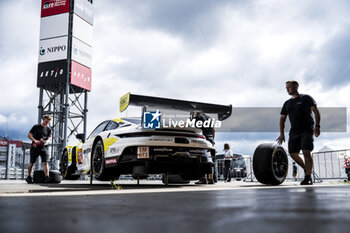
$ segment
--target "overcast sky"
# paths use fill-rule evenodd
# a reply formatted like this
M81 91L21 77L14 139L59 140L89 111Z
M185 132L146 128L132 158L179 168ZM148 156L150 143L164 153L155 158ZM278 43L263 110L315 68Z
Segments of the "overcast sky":
M300 92L312 95L320 107L348 107L350 98L350 16L350 2L346 0L295 0L291 1L267 0L256 1L242 0L157 0L94 0L94 29L92 91L89 95L88 132L106 118L125 115L119 113L119 97L128 92L139 94L223 104L231 104L235 107L279 107L289 98L285 89L285 80L296 79L300 84ZM31 127L37 120L37 108L39 97L39 91L36 87L40 22L40 0L0 0L0 94L0 136L7 135L14 139L24 139ZM230 143L234 151L252 155L255 146L264 141L273 141L278 137L278 133L222 133L217 136L217 149L221 152L224 141ZM316 151L325 145L338 149L350 147L350 133L324 133L315 143Z

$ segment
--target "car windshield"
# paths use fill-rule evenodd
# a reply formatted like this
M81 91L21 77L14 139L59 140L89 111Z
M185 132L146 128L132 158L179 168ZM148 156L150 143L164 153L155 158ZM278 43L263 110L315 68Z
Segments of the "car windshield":
M141 119L139 118L123 118L123 120L127 121L134 124L141 125Z
M233 167L244 167L245 165L245 161L242 155L240 154L233 154Z
M233 154L233 159L243 159L243 156L240 154Z
M236 159L235 161L234 159L233 165L234 163L234 167L240 166L238 167L244 167L245 166L245 162L244 159Z

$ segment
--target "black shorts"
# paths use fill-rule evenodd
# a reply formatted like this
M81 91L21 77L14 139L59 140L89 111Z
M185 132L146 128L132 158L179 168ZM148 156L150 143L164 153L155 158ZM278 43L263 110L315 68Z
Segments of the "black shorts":
M313 142L314 141L313 136L313 132L307 131L299 133L290 133L289 137L288 146L289 153L299 153L301 149L302 150L308 150L312 151L314 147Z
M44 147L40 148L35 148L31 147L30 152L30 163L32 163L34 164L39 156L41 157L42 162L47 162L49 157L48 148Z

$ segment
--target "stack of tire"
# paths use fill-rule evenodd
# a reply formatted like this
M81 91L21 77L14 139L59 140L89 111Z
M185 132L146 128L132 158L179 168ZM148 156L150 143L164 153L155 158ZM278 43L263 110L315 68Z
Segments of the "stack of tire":
M45 183L45 174L43 170L35 170L34 172L33 179L34 183ZM49 183L60 183L61 181L61 175L59 171L55 170L51 170L50 172L49 170L49 175L50 179Z

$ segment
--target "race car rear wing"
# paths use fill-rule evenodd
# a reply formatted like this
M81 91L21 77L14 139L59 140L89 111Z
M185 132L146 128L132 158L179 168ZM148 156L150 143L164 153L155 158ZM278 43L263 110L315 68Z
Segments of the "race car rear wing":
M206 113L211 114L218 114L218 118L221 122L226 119L231 115L232 111L232 105L222 105L206 103L197 102L182 100L173 99L157 97L138 95L132 94L129 92L120 98L120 112L123 112L130 105L136 106L155 107L170 109L174 109L186 111L197 111Z

